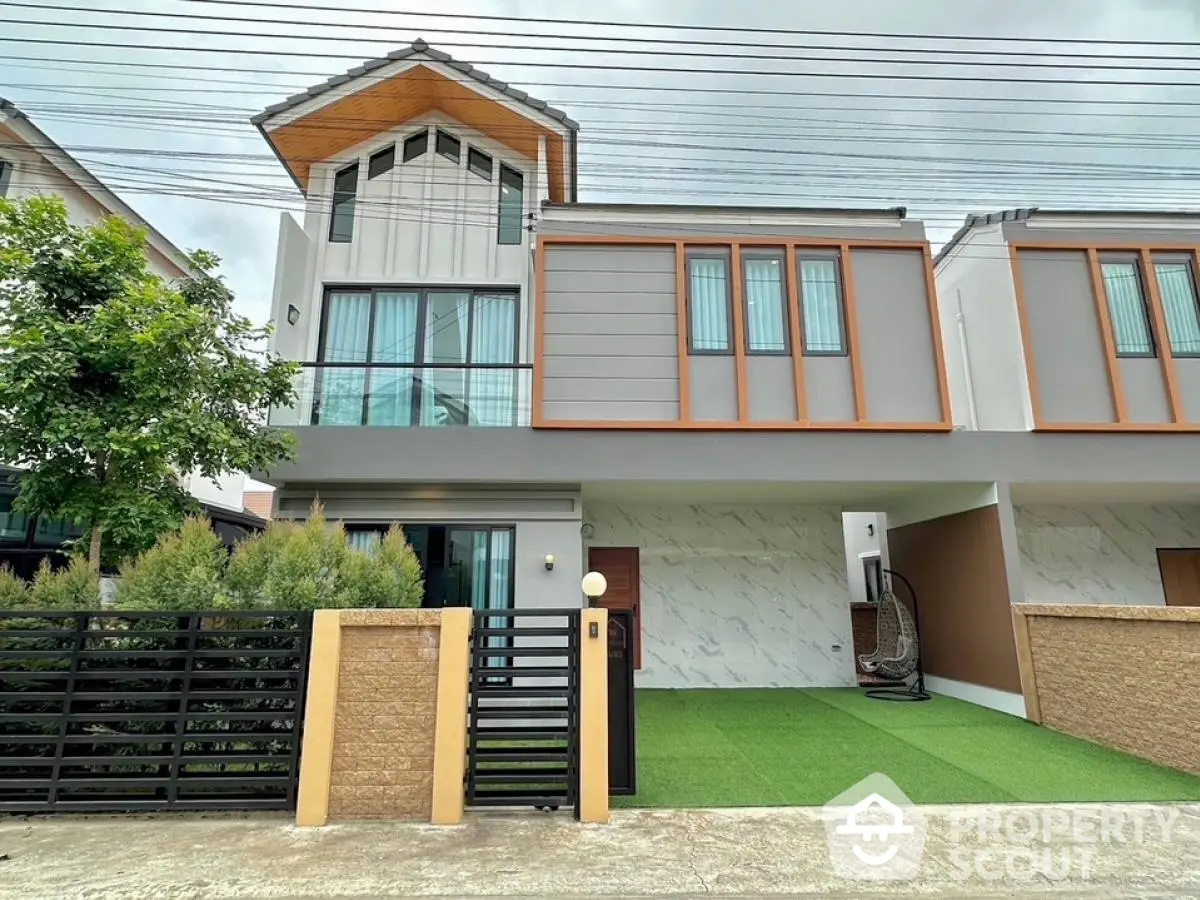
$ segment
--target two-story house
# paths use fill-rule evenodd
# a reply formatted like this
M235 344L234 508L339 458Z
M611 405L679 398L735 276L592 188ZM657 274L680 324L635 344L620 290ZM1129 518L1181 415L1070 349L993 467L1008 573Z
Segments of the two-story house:
M606 604L636 611L640 686L809 686L855 684L843 511L887 513L892 564L917 582L929 669L938 688L1015 710L1021 702L1009 606L1022 592L1009 485L1077 482L1089 472L1115 473L1132 446L1096 448L1083 465L1039 431L974 429L955 418L964 398L956 335L939 310L933 259L923 226L900 210L577 203L575 199L577 127L566 115L419 42L270 108L254 120L308 198L302 227L285 214L281 229L274 309L280 353L305 363L298 401L272 417L299 435L298 459L271 472L281 517L303 518L315 497L365 545L390 522L401 522L424 563L428 604L486 607L578 605L580 575L596 568L608 577ZM1200 467L1181 456L1153 474L1159 481Z

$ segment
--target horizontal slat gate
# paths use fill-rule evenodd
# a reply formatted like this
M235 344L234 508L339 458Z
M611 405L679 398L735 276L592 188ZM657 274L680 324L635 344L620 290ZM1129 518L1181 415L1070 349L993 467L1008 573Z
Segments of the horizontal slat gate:
M475 612L472 632L466 792L468 806L532 806L542 808L573 807L578 816L579 648L580 609L497 609Z
M196 810L295 809L312 613L213 612L197 613L5 612L0 612L0 812L108 812L165 809Z

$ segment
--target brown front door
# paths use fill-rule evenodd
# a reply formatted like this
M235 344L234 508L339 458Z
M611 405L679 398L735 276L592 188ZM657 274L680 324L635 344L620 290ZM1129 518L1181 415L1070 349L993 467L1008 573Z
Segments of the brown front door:
M588 551L588 569L604 575L607 581L607 589L599 604L608 609L633 611L634 632L633 637L633 652L635 669L641 667L640 614L640 584L639 551L637 547L629 548L590 547Z
M1158 549L1158 558L1166 605L1171 606L1200 606L1200 549Z

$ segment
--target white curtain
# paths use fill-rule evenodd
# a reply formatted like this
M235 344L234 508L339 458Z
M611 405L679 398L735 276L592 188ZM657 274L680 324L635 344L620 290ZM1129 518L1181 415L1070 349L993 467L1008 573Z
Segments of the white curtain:
M842 327L838 288L837 261L833 259L800 260L801 303L803 310L803 320L805 352L816 354L842 354L846 352Z
M1153 354L1153 344L1150 335L1138 269L1135 263L1102 263L1102 274L1112 326L1117 356L1148 356Z
M688 261L690 284L692 348L697 351L712 351L722 352L730 350L728 311L727 263L724 259L694 258Z
M474 299L474 317L470 357L471 363L515 364L516 318L516 298L511 295L477 295ZM511 426L515 424L516 399L516 372L511 369L472 369L469 374L468 399L470 414L469 424L487 426Z
M498 609L513 607L511 568L513 548L513 532L506 529L500 529L490 532L491 568L489 575L488 607ZM508 640L501 636L489 637L489 646L503 647L508 645ZM504 627L508 624L504 617L489 618L489 627ZM491 665L503 665L502 661L492 661ZM502 658L491 658L497 660Z
M374 363L411 363L415 361L419 296L416 292L400 293L380 293L376 295L375 323L371 356ZM407 426L412 424L413 395L412 390L413 370L409 368L373 367L370 371L370 393L368 405L368 425Z
M371 301L371 293L334 292L329 294L322 359L327 362L367 362L367 357ZM362 425L366 379L366 369L354 367L332 367L320 370L317 394L319 405L315 419L321 425Z
M430 292L427 296L424 362L465 365L468 360L467 348L471 293ZM428 426L466 424L467 412L465 401L465 368L427 369L421 371L421 425Z
M1172 353L1176 355L1200 355L1200 313L1194 281L1190 265L1185 262L1175 263L1155 263L1155 272L1163 304Z
M379 531L369 530L351 530L347 532L349 544L355 549L362 552L370 554L374 552L380 541L381 537Z
M749 352L781 353L786 350L786 322L784 314L784 292L780 259L747 258L745 264L746 319Z

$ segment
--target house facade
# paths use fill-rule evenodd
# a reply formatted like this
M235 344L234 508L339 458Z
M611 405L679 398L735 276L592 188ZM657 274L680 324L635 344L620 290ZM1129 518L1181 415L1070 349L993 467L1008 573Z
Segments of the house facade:
M308 199L303 223L283 217L275 282L276 350L305 364L295 404L271 416L299 436L298 459L259 476L277 486L276 515L303 519L315 498L365 546L392 522L402 523L424 565L429 605L560 607L581 604L580 576L596 568L609 579L605 605L635 610L638 685L650 687L852 685L856 683L844 512L873 514L894 568L916 577L930 671L943 689L1006 708L1020 704L1010 605L1024 598L1015 495L1124 478L1128 491L1196 479L1200 458L1175 442L1153 471L1126 464L1165 440L1157 434L1044 433L1032 427L993 428L962 420L967 380L924 227L900 210L581 204L575 196L578 126L563 113L419 42L270 108L254 120Z

